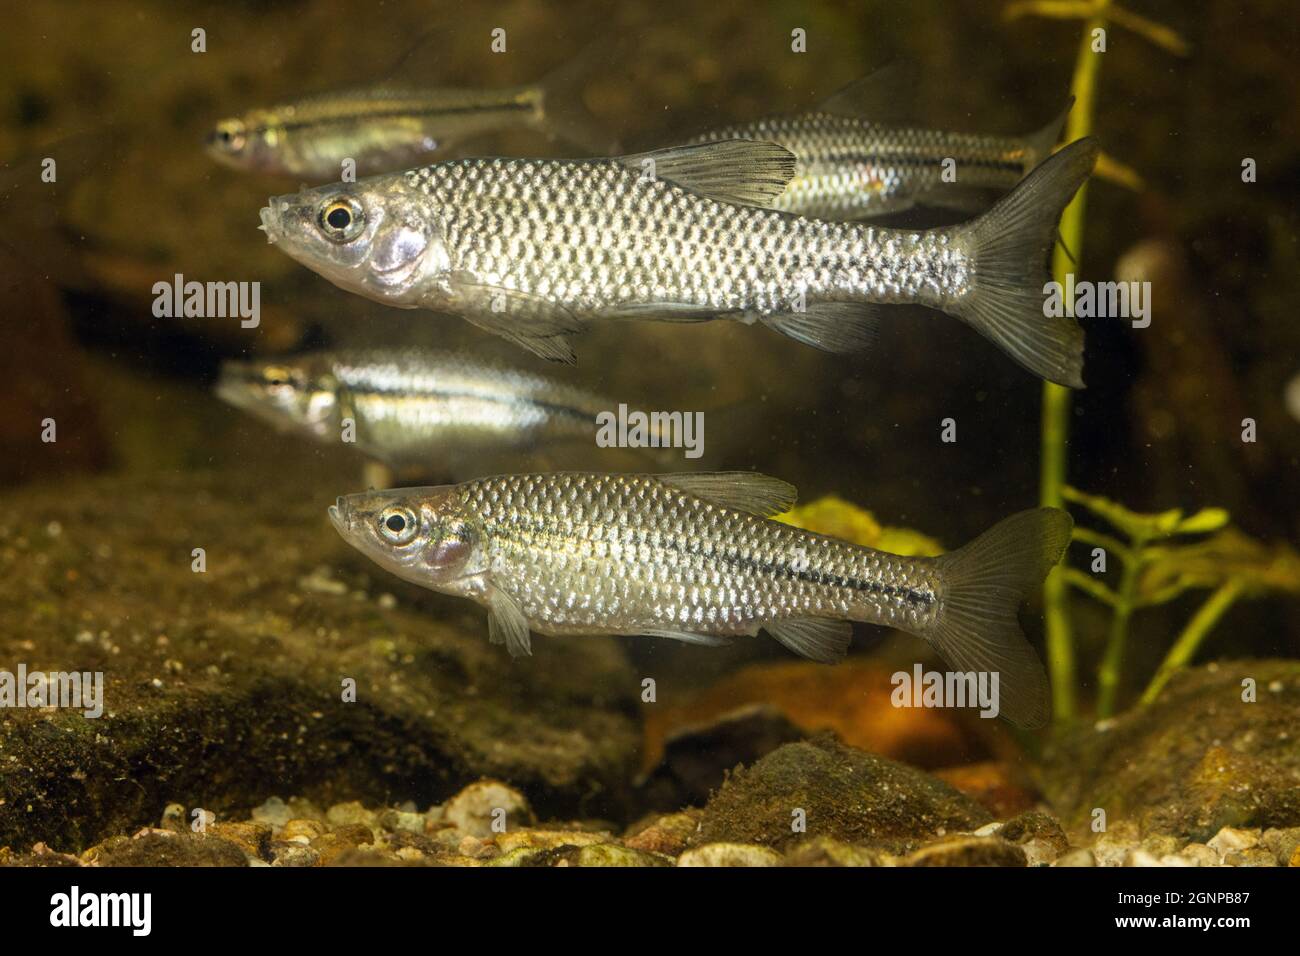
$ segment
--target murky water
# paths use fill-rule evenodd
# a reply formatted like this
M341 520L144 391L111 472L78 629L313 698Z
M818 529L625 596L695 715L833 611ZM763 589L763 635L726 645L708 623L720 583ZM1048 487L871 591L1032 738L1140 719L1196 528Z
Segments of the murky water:
M0 751L19 768L0 773L0 860L31 864L33 844L103 862L158 862L149 834L105 850L104 840L148 828L189 833L196 818L221 838L171 862L539 862L623 865L724 862L724 841L743 863L913 861L944 854L957 863L1120 863L1137 853L1234 864L1297 864L1300 673L1297 349L1295 29L1286 6L1142 4L1160 30L1016 16L987 3L687 4L387 4L364 15L340 0L282 5L52 2L12 10L1 38L0 411ZM887 195L900 175L928 175L926 190L858 226L812 227L763 211L792 172L752 151L689 167L660 152L656 199L617 203L644 163L540 199L529 190L588 167L534 165L461 193L413 191L418 209L362 192L366 172L485 157L604 159L599 141L631 155L680 145L713 128L822 109L860 122L825 183ZM647 514L537 500L506 502L523 544L488 535L476 510L429 518L441 496L402 498L353 550L326 516L338 497L377 488L568 470L624 473L761 472L798 488L792 526L901 557L835 565L823 541L782 527L752 540L743 482L703 500L738 509L702 536L700 509ZM966 229L1042 159L1025 141L1073 95L1062 143L1094 135L1102 157L1052 256L1051 227L1072 189L1033 198L1052 220L1015 260L1032 342L1054 321L1083 328L1083 390L1049 389L974 319L963 281L1003 289L1002 259L987 248L1022 226ZM890 298L869 349L839 354L807 346L744 286L770 277L778 259L797 263L788 288L800 323L838 297ZM1013 514L1045 503L1070 511L1075 536L1045 598L1038 579L1060 552L1045 531L984 548L969 628L945 631L964 593L941 558ZM367 282L293 253L258 210L324 182L302 227L322 249L373 251ZM781 618L855 621L846 661L816 663L835 634L780 631ZM542 329L543 353L562 331L577 364L550 362L491 330ZM378 291L402 267L428 277L435 311ZM999 695L1041 695L1047 726L1014 727ZM846 102L830 95L892 63L909 69ZM646 631L734 638L723 647L642 635ZM944 236L950 260L909 246L916 235ZM820 332L857 323L862 301ZM661 269L632 293L647 259Z

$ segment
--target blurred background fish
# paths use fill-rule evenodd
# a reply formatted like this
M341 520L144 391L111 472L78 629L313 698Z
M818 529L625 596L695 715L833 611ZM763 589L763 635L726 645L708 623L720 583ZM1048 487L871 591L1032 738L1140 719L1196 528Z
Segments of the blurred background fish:
M540 445L553 454L565 442L590 448L596 443L596 416L617 409L619 402L550 376L533 373L461 353L419 348L374 348L312 353L259 360L230 360L223 363L216 390L221 399L275 427L327 443L347 443L404 477L460 475L489 455L539 450Z
M375 85L308 96L219 121L204 140L209 155L226 166L252 172L298 176L321 181L341 178L346 160L355 164L350 172L360 176L406 168L446 156L453 147L487 133L520 128L536 130L563 140L585 152L600 154L616 149L615 140L584 107L581 93L602 58L592 46L540 81L524 86L493 88L429 88L402 84L392 79ZM435 47L443 33L439 30L420 44ZM414 59L418 49L407 56L406 61Z
M691 139L692 144L735 139L776 142L790 150L798 159L797 172L772 207L817 219L853 219L895 213L920 205L971 212L987 206L998 192L1007 191L1051 153L1073 101L1041 129L1023 136L1001 136L945 131L883 121L879 118L897 112L905 70L891 66L846 87L813 111L764 117L755 121L718 127Z

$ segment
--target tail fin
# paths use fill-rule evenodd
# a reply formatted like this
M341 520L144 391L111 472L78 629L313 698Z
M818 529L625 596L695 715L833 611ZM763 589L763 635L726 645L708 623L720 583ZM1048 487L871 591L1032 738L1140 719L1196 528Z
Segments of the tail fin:
M973 258L972 287L965 297L944 309L971 325L1028 370L1049 381L1075 388L1082 388L1083 331L1072 318L1045 316L1043 288L1050 279L1046 266L1048 255L1056 241L1058 224L1063 211L1093 169L1099 150L1095 139L1087 138L1069 145L1036 167L1015 189L979 218L956 228Z
M948 665L962 671L999 672L999 712L1015 725L1041 727L1049 717L1048 686L1043 666L1021 631L1017 619L1018 608L1030 591L1037 587L1061 557L1069 541L1073 522L1066 512L1053 508L1038 508L1010 516L962 548L935 559L941 576L942 597L938 618L925 635Z
M551 72L538 85L542 98L541 126L543 130L597 156L617 155L620 151L619 142L599 120L590 113L584 103L583 94L597 67L608 65L615 61L609 50L593 43L570 61Z
M1036 167L1050 156L1075 102L1075 98L1072 94L1060 113L1040 129L1022 137L1030 156L1025 169L1030 170Z

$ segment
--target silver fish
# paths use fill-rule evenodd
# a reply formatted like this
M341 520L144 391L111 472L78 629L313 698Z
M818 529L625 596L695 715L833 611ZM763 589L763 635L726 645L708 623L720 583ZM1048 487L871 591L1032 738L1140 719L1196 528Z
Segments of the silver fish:
M923 637L956 670L999 674L1000 712L1018 725L1041 726L1048 714L1046 674L1016 622L1018 606L1062 556L1073 524L1065 511L1033 509L1007 519L965 547L937 558L904 557L869 549L767 519L791 507L796 491L786 483L751 472L648 475L546 474L494 477L448 486L368 492L339 498L328 516L345 541L399 577L439 592L468 598L489 609L489 637L517 656L531 653L530 631L551 635L617 634L659 636L708 646L764 630L797 654L829 664L844 658L851 638L850 620L892 626Z
M1068 109L1038 131L1024 136L1010 137L960 133L878 123L849 108L838 111L843 92L820 110L784 116L774 116L711 130L690 140L696 144L736 139L775 142L790 150L798 159L797 172L772 207L808 217L826 219L855 219L900 212L919 204L967 211L986 207L990 191L1006 192L1050 154L1064 123ZM953 179L945 180L945 163L951 161Z
M597 154L606 154L615 144L582 104L581 92L591 57L583 56L535 85L494 90L377 87L325 93L219 121L205 139L206 150L214 159L232 168L261 173L299 176L319 181L340 179L345 159L353 160L357 176L407 168L445 154L456 145L475 136L512 129L535 129Z
M482 452L531 448L543 442L594 442L596 414L618 407L614 401L545 376L485 361L460 353L415 348L342 350L253 361L225 361L216 389L220 398L278 428L296 432L323 442L339 442L345 419L354 422L356 449L400 472L415 472L446 464L448 458L469 459Z
M341 287L391 306L449 311L554 361L575 361L567 336L598 320L649 319L699 322L722 316L766 325L795 339L830 351L852 351L870 344L876 319L892 304L923 304L963 319L1036 375L1065 385L1081 387L1083 332L1071 318L1044 316L1046 264L1062 210L1093 168L1097 152L1094 140L1080 140L1044 162L985 215L958 226L918 231L803 218L762 207L779 196L794 172L794 156L776 144L730 141L605 160L481 159L450 162L271 199L260 215L270 243Z

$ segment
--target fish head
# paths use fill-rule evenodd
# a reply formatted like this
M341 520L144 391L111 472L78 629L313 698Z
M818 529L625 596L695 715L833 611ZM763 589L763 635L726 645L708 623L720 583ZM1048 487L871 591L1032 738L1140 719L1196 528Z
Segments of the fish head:
M296 194L272 198L261 212L262 226L270 241L296 260L342 288L387 304L405 307L417 306L431 285L450 271L449 260L437 218L429 213L427 196L407 184L404 173L307 189Z
M328 364L313 357L247 361L229 360L222 363L216 389L219 398L282 431L306 432L320 438L328 437L333 415L338 406L338 385Z
M367 492L340 497L328 512L331 522L346 541L381 566L404 579L437 590L456 592L467 590L467 583L483 575L487 568L484 534L480 523L464 500L459 486L438 486Z
M204 147L209 156L224 165L244 171L283 172L277 154L278 126L267 117L249 114L249 116L227 118L217 122L204 139Z

